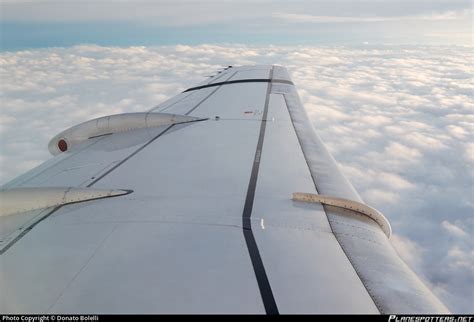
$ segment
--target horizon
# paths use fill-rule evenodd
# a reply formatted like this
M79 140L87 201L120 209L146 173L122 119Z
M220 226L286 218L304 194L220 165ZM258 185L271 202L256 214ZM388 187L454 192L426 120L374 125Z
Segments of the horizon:
M365 44L380 45L451 45L472 46L472 5L469 0L399 1L390 0L316 1L301 0L293 2L260 0L254 1L173 1L163 0L154 2L145 0L133 1L60 1L56 0L30 1L1 0L0 28L1 32L0 51L12 51L53 47L67 47L84 44L121 47L174 45L225 44L241 43L260 45L361 45Z

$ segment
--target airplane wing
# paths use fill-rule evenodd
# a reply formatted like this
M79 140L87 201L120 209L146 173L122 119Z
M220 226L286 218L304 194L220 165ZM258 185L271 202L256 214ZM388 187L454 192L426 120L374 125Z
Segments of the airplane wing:
M279 66L230 67L148 111L109 116L85 122L58 134L48 145L53 158L2 187L0 222L0 312L5 313L384 313L445 313L447 309L400 258L390 243L391 226L382 214L364 203L352 186L343 176L311 124L286 69Z

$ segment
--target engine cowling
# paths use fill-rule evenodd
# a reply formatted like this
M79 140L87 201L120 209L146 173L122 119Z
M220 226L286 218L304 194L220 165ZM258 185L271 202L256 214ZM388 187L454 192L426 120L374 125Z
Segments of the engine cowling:
M98 118L90 120L67 129L58 134L49 141L48 148L52 155L56 155L70 150L79 144L91 138L104 135L129 131L139 129L185 123L198 121L204 119L185 115L162 113L154 113L144 112L142 113L128 113L112 115Z

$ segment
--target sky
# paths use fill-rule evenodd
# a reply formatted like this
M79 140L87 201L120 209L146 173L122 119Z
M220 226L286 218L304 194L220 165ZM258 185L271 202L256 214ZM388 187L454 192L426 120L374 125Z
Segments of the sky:
M272 0L240 0L236 1L220 0L181 1L177 0L139 0L133 1L101 0L0 0L1 50L13 50L57 46L68 46L88 43L125 46L135 45L210 44L234 43L257 44L361 44L366 42L381 44L472 44L472 0Z
M368 204L382 211L390 220L394 233L392 241L400 255L454 312L472 312L474 283L473 215L474 211L474 124L472 22L472 3L468 1L388 0L350 1L185 1L0 1L0 185L50 158L47 145L50 139L65 128L96 117L123 112L144 111L202 80L223 65L279 64L287 67L316 130L340 165L342 170Z

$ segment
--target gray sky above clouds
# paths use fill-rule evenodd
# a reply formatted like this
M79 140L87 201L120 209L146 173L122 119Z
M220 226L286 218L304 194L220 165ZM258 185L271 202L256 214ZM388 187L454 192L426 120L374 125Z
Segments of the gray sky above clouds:
M43 21L77 21L132 20L139 19L156 21L163 24L190 25L229 22L235 19L244 20L251 20L257 18L270 18L275 13L313 17L352 17L356 21L361 21L369 17L375 18L420 17L437 20L454 18L463 11L473 9L470 0L342 0L297 0L293 1L271 0L202 0L196 1L164 0L133 0L129 1L103 0L2 0L3 19L10 20Z
M91 43L107 45L147 45L211 43L306 44L351 44L364 42L399 44L415 43L472 45L472 5L470 0L342 0L250 1L246 0L232 1L169 1L66 0L44 1L1 0L1 21L3 25L3 48L10 49L40 46L46 44L57 46Z

